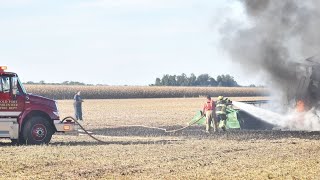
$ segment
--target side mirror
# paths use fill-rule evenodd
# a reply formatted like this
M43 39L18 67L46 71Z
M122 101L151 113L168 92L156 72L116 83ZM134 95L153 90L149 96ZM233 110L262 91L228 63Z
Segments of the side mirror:
M18 81L17 77L13 77L12 80L12 93L15 97L17 95L18 89Z

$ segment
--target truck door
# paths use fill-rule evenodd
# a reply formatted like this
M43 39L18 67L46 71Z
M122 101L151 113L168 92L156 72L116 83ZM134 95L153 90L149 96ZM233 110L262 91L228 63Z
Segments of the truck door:
M14 83L14 79L18 77L12 77L5 75L1 75L0 78L0 117L18 117L21 113L23 111L24 105L24 98L20 93L18 89L15 96L13 93L12 88L15 84Z
M18 78L18 77L13 76L11 80L11 84L12 90L11 99L16 101L16 110L21 113L22 112L24 111L26 99L26 95L22 90L21 84Z

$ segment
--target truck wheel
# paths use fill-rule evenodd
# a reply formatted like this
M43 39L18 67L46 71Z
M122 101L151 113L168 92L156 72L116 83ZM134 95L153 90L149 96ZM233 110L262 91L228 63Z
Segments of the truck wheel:
M11 144L14 145L19 145L19 140L17 139L11 139Z
M19 135L19 139L11 139L11 141L12 143L10 144L15 145L22 145L26 144L26 142L23 137L21 132Z
M23 138L23 139L26 143L27 144L39 145L40 144L48 144L50 141L54 132L52 126L47 119L44 118L40 116L36 116L38 117L33 117L26 122L23 128L22 134Z

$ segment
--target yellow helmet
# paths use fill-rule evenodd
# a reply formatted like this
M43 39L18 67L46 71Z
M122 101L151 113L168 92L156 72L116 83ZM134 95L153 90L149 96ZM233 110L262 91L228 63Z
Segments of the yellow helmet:
M222 100L223 98L223 96L219 96L218 99L218 100Z

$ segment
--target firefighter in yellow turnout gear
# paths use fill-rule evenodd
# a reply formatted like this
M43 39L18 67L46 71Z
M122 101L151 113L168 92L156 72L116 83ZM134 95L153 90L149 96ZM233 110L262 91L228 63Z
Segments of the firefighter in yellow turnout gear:
M220 128L225 131L226 129L227 113L227 106L231 104L233 102L228 99L229 98L224 98L223 96L219 96L217 101L216 104L216 112L217 120L220 125Z

